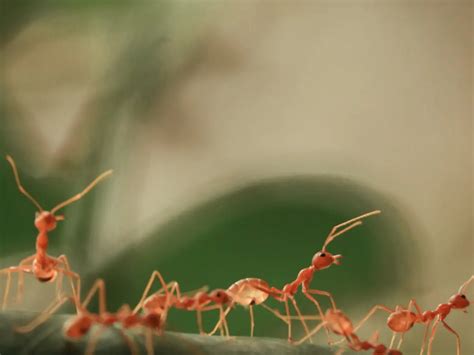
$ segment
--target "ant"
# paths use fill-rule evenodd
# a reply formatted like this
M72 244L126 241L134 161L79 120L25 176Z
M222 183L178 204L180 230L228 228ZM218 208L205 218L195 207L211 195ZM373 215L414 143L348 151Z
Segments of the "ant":
M57 297L61 293L62 281L63 275L69 278L73 294L74 299L77 300L80 293L80 279L79 275L71 270L67 257L64 254L56 258L47 255L48 241L48 233L56 228L57 222L64 220L64 215L55 215L59 210L80 199L102 180L112 174L112 170L108 170L100 175L81 192L59 204L49 211L44 210L41 206L26 190L21 183L16 165L12 157L7 154L6 158L12 169L19 191L27 197L38 209L36 214L34 223L39 232L36 239L36 253L20 261L18 266L7 268L0 270L0 274L7 274L7 280L2 302L2 310L5 309L10 288L12 273L18 272L17 300L21 298L23 293L23 273L32 273L39 282L52 282L57 279Z
M461 344L460 337L457 332L446 323L445 319L453 309L465 310L471 304L464 293L469 284L474 280L474 276L471 276L459 289L457 293L450 297L447 303L439 304L435 310L422 312L421 308L417 303L415 299L411 299L407 308L397 305L394 310L382 305L375 305L355 328L355 332L378 310L382 310L388 313L387 325L393 332L391 343L391 347L398 332L402 334L397 349L401 347L404 334L412 328L415 323L425 324L425 332L421 349L419 355L423 354L430 324L434 320L429 341L427 353L430 355L432 351L432 344L435 337L437 328L440 323L450 332L456 336L456 354L460 355ZM414 305L416 313L410 310Z
M151 276L141 298L134 311L135 313L142 309L147 313L152 312L162 312L166 307L168 300L171 308L181 309L191 311L196 311L197 321L200 334L205 334L212 335L220 328L221 335L230 336L228 325L226 320L226 316L234 304L239 304L245 307L250 307L251 321L251 336L253 336L254 324L253 310L252 306L263 303L269 296L255 287L247 287L247 285L257 285L263 287L269 287L264 281L257 279L245 279L237 282L230 286L227 290L221 289L216 289L210 292L201 289L190 296L184 295L180 290L179 284L175 280L167 284L159 271L154 271ZM219 309L219 321L210 333L205 333L202 323L202 312L210 311ZM155 280L159 280L162 288L150 296L148 294ZM278 312L263 304L261 305L286 322L286 320ZM225 313L224 306L229 306ZM244 292L251 291L250 295ZM165 293L161 293L164 289Z
M336 309L336 305L332 296L329 292L308 288L315 272L328 268L333 264L340 265L340 259L343 255L334 255L326 250L327 246L337 237L350 230L362 224L361 219L378 214L382 211L376 210L356 217L333 227L326 239L322 249L313 256L312 265L301 270L294 281L284 286L281 290L274 287L270 287L266 281L256 278L249 278L237 281L226 291L231 294L235 302L250 308L251 326L251 335L253 335L254 320L253 315L252 305L257 304L263 304L269 296L285 304L286 317L281 316L279 312L267 307L267 309L273 313L279 318L284 320L288 325L288 341L292 342L292 332L291 319L288 302L291 301L306 332L308 334L309 330L304 320L306 318L301 313L294 297L301 285L303 294L315 304L322 319L324 319L322 308L319 303L311 294L315 294L327 296L330 300L333 308ZM225 312L226 316L230 309ZM342 227L346 227L341 230L338 230Z
M281 297L274 295L270 290L269 284L264 280L257 278L247 278L234 282L228 289L224 291L226 295L226 301L225 303L228 307L219 321L209 335L213 335L222 322L225 324L227 315L235 304L236 304L249 309L250 319L250 336L253 337L255 324L254 317L253 306L260 305L290 326L290 323L287 318L280 314L280 312L271 308L264 303L269 297L271 297L279 301L283 301ZM307 334L309 330L304 320L312 317L303 316L295 300L291 298L294 307L298 315L298 318L301 322ZM285 307L289 315L288 300L285 300Z
M220 322L218 327L221 331L221 335L229 335L228 325L223 316L224 312L223 307L231 302L231 296L224 289L216 289L210 292L206 292L206 287L192 293L191 297L181 292L178 282L174 281L166 284L160 272L155 270L152 274L150 278L139 302L132 313L136 313L142 308L146 314L155 312L162 313L168 306L178 309L192 311L196 311L197 322L200 334L207 334L204 330L202 323L202 312L218 309L220 320L223 320L222 327ZM162 288L150 296L148 296L150 290L155 280L159 280ZM162 291L166 292L163 295Z
M67 338L73 340L78 340L90 333L93 326L98 325L102 326L96 332L91 334L86 348L85 355L93 355L94 352L101 335L107 328L118 325L117 330L128 346L132 355L135 355L139 353L137 346L133 340L125 333L125 330L138 327L142 327L145 331L145 335L147 354L154 355L153 338L154 333L161 335L164 328L166 317L166 313L169 307L169 303L165 302L163 312L150 312L142 316L133 312L128 304L122 305L116 313L111 313L106 310L106 297L105 284L102 279L98 279L93 285L86 297L83 303L75 301L78 305L79 313L64 324L64 333ZM46 310L30 323L24 326L18 327L14 330L21 333L27 333L33 330L45 321L70 298L63 295L53 306ZM86 309L96 293L98 294L99 312L94 314Z
M375 332L371 339L362 342L359 337L355 334L355 330L351 321L348 316L338 309L329 308L326 312L323 321L311 331L312 332L295 343L298 345L309 339L323 327L328 327L330 331L338 335L344 336L350 349L357 352L368 350L373 350L373 355L403 355L399 350L388 348L383 344L377 343L378 337L378 332ZM345 349L341 349L336 353L339 355L343 353Z
M141 298L136 307L134 308L133 313L137 314L141 308L146 314L153 313L163 313L169 302L169 306L179 309L197 311L197 321L200 333L205 334L202 325L201 311L211 310L205 307L215 298L216 302L222 295L216 291L215 294L208 294L202 289L195 292L192 296L182 295L178 282L174 281L167 283L165 282L163 277L159 271L153 271L145 288ZM152 295L148 296L155 280L159 281L162 287ZM161 294L164 290L165 294Z
M321 250L314 254L312 261L311 266L300 270L297 277L294 281L283 286L281 290L275 287L269 287L267 283L262 280L258 279L260 284L253 282L247 282L246 285L249 291L255 289L265 292L277 300L285 303L286 318L288 322L288 341L292 342L292 337L291 318L287 300L291 301L302 323L306 333L309 332L308 328L294 298L300 286L303 293L309 300L315 304L322 319L324 319L323 311L320 304L311 294L315 294L328 297L333 308L336 309L336 303L331 293L324 291L309 288L315 272L329 268L332 264L339 265L342 255L334 255L326 250L327 246L337 237L362 224L361 219L381 213L377 210L364 214L334 226L325 241ZM329 336L327 328L325 333ZM342 227L346 227L341 230L338 230Z

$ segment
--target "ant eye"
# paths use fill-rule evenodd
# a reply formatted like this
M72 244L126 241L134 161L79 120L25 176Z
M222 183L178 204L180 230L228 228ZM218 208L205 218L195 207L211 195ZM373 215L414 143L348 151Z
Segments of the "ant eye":
M460 296L463 298L466 299L466 296L464 294Z
M325 253L321 253L320 255L321 257L325 257L327 255Z

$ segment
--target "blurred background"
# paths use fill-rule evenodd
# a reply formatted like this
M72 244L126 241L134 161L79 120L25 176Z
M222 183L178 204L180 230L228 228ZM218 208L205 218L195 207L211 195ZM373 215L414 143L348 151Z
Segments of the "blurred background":
M66 219L50 236L50 255L66 254L88 288L97 277L106 279L110 311L125 303L136 304L152 271L158 268L167 280L178 280L185 291L205 286L225 288L240 278L260 277L278 288L293 280L301 268L309 266L314 253L320 249L332 226L368 211L381 208L383 214L366 220L364 225L333 242L328 251L345 255L342 264L315 275L312 286L333 293L339 306L357 320L376 302L394 306L415 297L423 308L432 309L449 298L473 272L473 60L473 3L469 1L334 1L105 1L1 0L0 13L0 153L14 156L26 189L48 209L76 193L101 172L112 167L115 174L79 202L64 209ZM6 160L0 164L0 267L12 266L35 251L34 206L19 193ZM24 303L11 308L41 310L53 297L54 287L29 280ZM465 354L474 352L472 313L453 312L447 322L460 333ZM286 337L286 326L264 310L256 309L256 336ZM177 310L170 315L169 330L196 332L195 315ZM237 309L229 317L231 334L249 334L248 311ZM444 328L439 330L434 354L454 354L455 340ZM416 354L422 341L422 326L417 326L405 338L405 353ZM365 336L380 328L384 342L392 336L384 325L387 316L380 314L360 333ZM305 314L315 314L314 307L302 298L297 298ZM216 315L205 314L207 328L212 327ZM467 295L474 299L474 288Z

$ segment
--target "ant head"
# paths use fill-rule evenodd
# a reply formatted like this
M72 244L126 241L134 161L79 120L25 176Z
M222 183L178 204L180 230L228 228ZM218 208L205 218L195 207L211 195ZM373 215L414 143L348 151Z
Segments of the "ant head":
M42 210L44 211L36 212L35 219L34 223L37 229L41 232L47 232L55 229L58 221L64 220L64 216L56 216L50 212L46 211Z
M91 317L84 315L78 315L65 325L65 335L72 339L79 339L88 333L93 323Z
M448 302L454 309L463 309L467 308L470 304L470 303L466 296L463 294L457 293L459 294L456 294L451 297L450 298Z
M313 257L312 261L312 265L315 269L320 270L327 268L333 264L340 265L340 260L338 259L342 258L342 255L334 255L326 251L318 251Z
M211 291L209 294L209 298L214 302L219 304L223 304L229 302L230 298L227 292L223 289L218 289Z

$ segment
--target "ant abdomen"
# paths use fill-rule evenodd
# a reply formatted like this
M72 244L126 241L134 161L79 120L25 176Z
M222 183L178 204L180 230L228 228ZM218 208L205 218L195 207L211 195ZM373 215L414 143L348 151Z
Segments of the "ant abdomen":
M227 289L233 300L243 306L256 305L260 304L266 301L269 296L268 291L264 291L270 289L269 284L263 280L256 278L248 278L237 281Z
M416 314L410 311L406 310L402 310L393 313L388 317L387 322L388 327L395 332L405 332L412 328L417 318Z
M333 308L329 308L326 312L325 316L325 320L327 321L331 331L337 334L345 336L353 333L353 325L351 321L342 311L338 310L334 310Z

